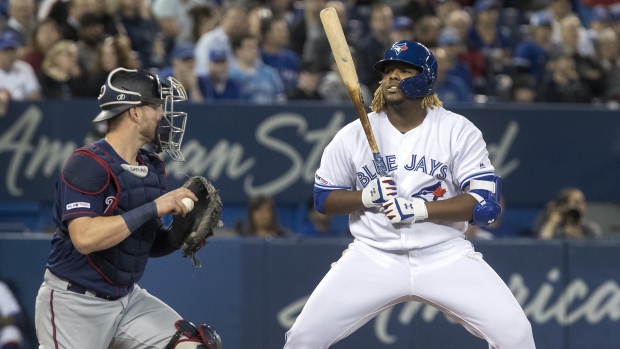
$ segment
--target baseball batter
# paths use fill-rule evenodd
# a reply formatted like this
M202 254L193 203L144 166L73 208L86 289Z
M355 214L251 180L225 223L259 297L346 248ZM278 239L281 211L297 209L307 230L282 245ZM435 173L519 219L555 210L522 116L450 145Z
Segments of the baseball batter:
M136 284L143 275L148 258L166 256L177 249L169 241L170 232L163 228L160 217L166 214L185 215L189 210L182 201L183 197L198 200L192 191L183 187L167 192L164 164L155 153L140 148L152 142L157 153L166 150L174 160L183 160L180 148L187 114L173 111L174 102L188 99L183 86L173 77L163 81L148 72L118 68L110 73L99 97L101 112L93 121L107 120L108 130L105 138L75 151L65 164L57 182L54 215L57 228L52 240L52 250L47 263L43 282L36 299L35 322L37 335L41 349L64 348L80 349L87 348L180 348L177 343L183 343L183 348L218 348L219 337L208 325L201 325L199 329L185 321L171 308ZM202 339L205 333L210 336L211 346Z
M371 106L370 121L389 176L379 178L373 164L373 158L359 119L345 126L325 149L315 180L315 205L318 211L331 215L349 214L350 230L355 239L315 289L293 326L287 334L285 349L312 349L327 348L349 335L385 309L401 302L418 301L435 307L496 349L535 349L531 326L520 306L504 282L473 248L463 235L468 222L480 226L492 223L502 211L499 205L501 181L494 173L481 132L464 117L444 109L435 92L437 65L434 55L424 46L414 41L398 41L389 48L384 59L376 63L375 68L384 75Z

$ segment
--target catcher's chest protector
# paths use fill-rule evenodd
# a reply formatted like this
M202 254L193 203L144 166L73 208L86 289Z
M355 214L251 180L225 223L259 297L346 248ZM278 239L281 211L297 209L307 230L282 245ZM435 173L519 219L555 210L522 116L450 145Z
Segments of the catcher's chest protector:
M166 190L165 172L163 162L155 155L144 150L140 150L142 165L148 167L148 172L145 177L140 178L123 168L119 162L101 149L91 145L84 153L90 156L97 157L105 161L110 178L110 183L116 187L116 195L113 202L105 213L107 215L119 215L154 200L164 194ZM155 233L159 225L159 218L147 222L119 244L109 249L92 253L87 256L91 264L109 282L117 286L129 286L136 282L142 277L148 258L150 249L156 237Z

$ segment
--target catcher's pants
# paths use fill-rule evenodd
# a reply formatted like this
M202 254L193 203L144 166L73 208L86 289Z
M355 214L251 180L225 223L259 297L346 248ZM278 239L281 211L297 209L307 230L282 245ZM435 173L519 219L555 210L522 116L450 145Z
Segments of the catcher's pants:
M405 301L418 301L435 307L462 325L471 333L487 341L490 349L535 349L531 326L518 302L503 281L472 247L470 242L459 237L431 247L406 251L384 251L369 246L357 240L350 245L338 262L333 264L331 269L315 289L292 327L286 334L285 349L314 349L327 348L351 334L386 308Z
M66 290L67 282L46 271L43 282L36 299L35 322L37 335L41 349L69 348L74 349L91 348L95 349L116 348L145 348L160 349L165 347L176 331L174 323L182 317L163 302L136 285L131 293L117 300L109 301L88 294L80 294Z

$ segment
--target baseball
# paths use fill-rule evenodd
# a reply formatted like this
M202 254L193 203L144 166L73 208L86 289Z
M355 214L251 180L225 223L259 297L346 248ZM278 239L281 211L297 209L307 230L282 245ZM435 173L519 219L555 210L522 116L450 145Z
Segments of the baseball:
M194 202L191 198L187 197L182 198L182 200L183 203L186 207L189 213L194 207Z

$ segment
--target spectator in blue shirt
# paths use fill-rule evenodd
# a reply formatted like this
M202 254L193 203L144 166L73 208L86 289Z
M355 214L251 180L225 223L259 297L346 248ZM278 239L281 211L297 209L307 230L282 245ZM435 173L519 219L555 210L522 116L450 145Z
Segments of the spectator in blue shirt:
M286 101L286 96L284 90L284 86L280 77L275 69L265 64L260 60L258 39L248 34L236 38L232 42L232 48L236 61L236 65L230 69L230 77L240 83L241 87L241 94L243 98L255 103L266 104Z
M458 76L447 74L447 71L451 69L453 65L446 52L443 48L437 48L432 50L433 53L437 61L437 77L436 92L443 103L456 102L469 102L472 98L472 93L465 82Z
M221 100L232 100L241 98L241 88L239 83L230 78L229 74L230 68L230 61L229 56L226 50L212 50L209 55L208 71L207 74L201 75L198 76L198 82L204 98L206 101Z
M200 103L204 101L203 95L199 87L198 79L194 73L195 66L194 45L190 42L183 42L176 45L172 53L171 62L171 66L165 68L158 74L162 80L171 76L178 80L185 88L188 96L188 100L195 103Z
M541 11L532 15L530 22L532 29L532 39L519 43L515 49L514 62L516 74L527 73L534 77L537 83L541 83L545 70L545 66L552 47L552 29L553 19L552 14L546 11Z
M277 70L278 73L283 82L286 91L290 91L296 87L301 63L300 58L296 53L291 50L287 49L289 42L289 30L286 21L283 17L268 17L261 20L261 36L262 40L260 53L263 62Z
M469 68L466 63L458 59L460 55L465 53L467 49L463 43L455 28L445 28L440 33L438 40L438 46L444 49L453 67L447 71L446 74L456 76L462 79L467 85L469 89L473 89L473 78Z

